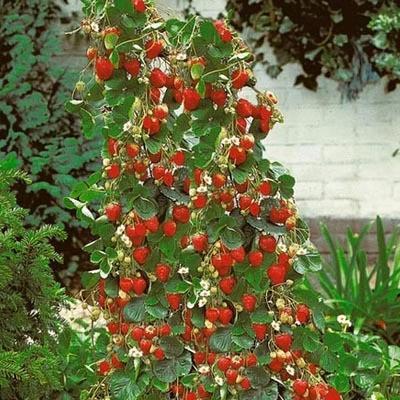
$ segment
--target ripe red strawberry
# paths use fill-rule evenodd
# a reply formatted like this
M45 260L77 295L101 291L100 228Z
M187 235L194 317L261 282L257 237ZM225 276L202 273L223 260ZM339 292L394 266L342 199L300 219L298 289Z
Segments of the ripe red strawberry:
M134 77L135 77L139 74L141 66L140 61L136 59L126 59L123 63L123 67L128 73Z
M154 326L150 325L145 328L145 338L148 339L153 339L157 334L157 330Z
M126 152L128 156L128 157L132 158L136 158L137 156L140 152L140 147L136 144L132 143L128 143L126 146Z
M163 231L165 236L168 237L172 237L176 234L177 228L177 227L176 223L172 220L168 220L164 222L163 227Z
M160 348L158 348L154 350L153 354L157 360L163 360L165 358L165 354L163 350Z
M252 202L252 203L249 208L249 212L252 216L257 217L260 215L261 211L261 206L256 202Z
M225 277L220 280L219 285L220 288L223 293L228 295L231 294L236 284L236 281L234 277L232 276L228 276L230 277Z
M192 111L198 108L201 98L199 94L196 90L191 88L188 88L183 91L183 104L185 109L189 111Z
M230 308L224 307L226 308L220 308L219 311L219 321L224 325L226 325L230 323L233 317L233 312Z
M270 128L269 120L260 120L259 123L259 128L261 132L267 134L269 132Z
M247 118L251 116L252 116L253 108L253 106L248 100L244 99L239 99L236 106L236 111L239 116L243 118Z
M189 222L190 218L190 211L188 207L184 205L177 205L173 207L172 215L173 217L176 222L185 223Z
M97 75L100 80L107 80L111 78L113 74L114 68L113 64L112 63L108 58L102 57L97 57L95 63L95 70Z
M203 194L200 194L196 195L192 200L193 204L195 208L200 209L204 208L206 206L208 199L207 195Z
M249 262L252 267L258 267L262 265L263 261L263 254L261 251L257 250L253 250L248 254L248 258Z
M134 0L132 1L135 11L139 13L142 13L146 11L146 5L144 1L145 0Z
M245 360L245 364L248 368L249 367L257 365L258 360L256 355L252 353L248 354Z
M197 397L195 392L189 391L185 394L185 395L183 399L184 400L197 400Z
M330 387L324 398L324 400L342 400L342 398L340 394L339 394L335 388Z
M249 80L249 75L247 71L240 70L236 70L232 73L231 77L232 83L232 87L236 89L240 89L244 87L248 82Z
M220 311L216 308L209 308L205 311L205 315L206 319L213 323L217 321L220 315Z
M225 376L227 380L228 385L234 385L236 382L238 375L238 371L234 369L229 368L229 369L225 371Z
M144 355L150 354L149 353L152 345L152 341L148 339L141 339L139 343L139 347L142 351Z
M124 322L120 324L121 333L124 335L126 335L128 332L130 328L130 324L125 322Z
M214 22L214 25L217 31L220 38L224 43L228 43L232 41L233 36L231 32L227 26L226 26L225 22L221 20L218 20Z
M121 279L120 277L119 285L120 289L127 293L129 293L132 289L133 291L133 282L132 278L128 277L122 277Z
M159 88L151 87L150 90L150 98L152 102L152 103L157 104L160 102L161 92Z
M159 68L155 68L151 71L149 79L152 86L157 88L161 88L165 86L166 84L167 79L167 75L160 69Z
M255 334L258 341L262 341L265 339L267 332L268 328L267 324L257 323L253 323L252 326L252 328Z
M281 371L284 365L284 362L278 358L273 358L269 364L269 367L273 372L277 372Z
M145 332L145 330L141 327L136 327L138 326L134 327L133 328L131 332L131 337L135 340L139 342L144 336Z
M226 182L226 176L221 173L217 173L213 175L212 180L213 185L217 188L220 188L224 186Z
M276 285L281 284L285 282L286 273L286 269L282 266L278 264L272 264L267 270L267 275L273 285Z
M245 390L249 390L251 387L251 383L248 377L244 377L242 381L240 383L241 387Z
M296 313L296 320L303 324L307 323L310 317L310 312L309 308L305 305L304 304L300 304L297 306Z
M247 129L247 122L245 118L239 117L236 120L236 127L239 132L243 134L245 134Z
M200 399L207 399L211 397L211 393L208 392L203 384L200 384L197 389L197 394Z
M165 176L166 168L160 165L155 165L152 172L153 172L153 176L155 180L161 180Z
M157 232L157 231L159 227L159 222L157 216L154 216L149 219L144 221L144 223L146 227L149 231L153 233Z
M227 99L227 95L224 89L216 89L211 91L211 100L219 107L223 107L225 104Z
M220 371L224 372L228 370L229 367L230 369L231 363L231 359L228 357L222 357L218 359L217 363L217 367Z
M242 304L245 311L250 312L254 311L256 304L257 299L256 298L254 295L250 294L244 294L242 297Z
M121 170L119 164L112 164L106 168L107 177L110 179L115 179L119 177L121 172Z
M269 181L263 181L259 186L259 191L262 195L267 196L269 196L271 194L272 190L271 183L270 185Z
M204 364L206 361L206 354L207 353L198 351L194 354L193 358L195 362L196 365Z
M156 277L157 275L158 280L164 283L168 281L170 276L171 270L171 269L168 265L160 263L158 264L157 265L155 271Z
M147 287L147 283L145 279L141 277L139 278L134 278L132 283L132 287L135 294L139 296L143 294L145 291Z
M111 368L111 366L109 362L105 360L104 360L99 363L99 367L98 368L99 374L104 376L108 374L110 372Z
M169 336L171 334L172 330L169 324L167 323L160 326L159 331L159 336L163 337L164 336Z
M97 57L97 49L93 47L89 47L87 50L86 55L89 61L91 61Z
M277 243L275 238L273 236L269 235L261 235L259 239L259 246L261 250L267 252L267 253L271 253L275 252L276 246Z
M170 388L170 391L177 397L178 397L182 396L184 392L184 388L183 385L179 384L172 384Z
M165 104L160 104L162 105L157 105L153 110L153 116L161 120L165 119L168 116L169 112L168 106Z
M113 138L109 138L107 142L107 146L110 156L114 156L118 154L118 140L117 140Z
M242 164L246 161L247 157L246 150L241 147L237 146L233 146L229 151L229 157L232 162L237 166Z
M250 150L253 149L255 143L255 139L253 135L251 134L244 134L240 140L240 146L246 149L246 150Z
M160 126L161 128L160 122L157 118L149 116L145 116L143 120L143 128L150 136L157 134L160 130Z
M209 352L207 356L207 362L209 365L213 365L215 363L216 357L216 353L212 352Z
M160 41L155 40L151 39L152 40L147 41L145 45L146 53L147 58L152 59L153 59L159 56L163 49L163 43Z
M144 247L139 247L133 250L133 256L136 262L142 265L146 262L147 259L150 254L150 250L148 247L142 246Z
M244 261L246 253L245 254L245 250L242 246L235 249L231 250L230 254L231 256L235 261L240 263Z
M244 367L244 360L241 356L237 355L236 355L231 358L231 367L234 369L240 369L243 365Z
M208 237L207 235L203 233L199 233L194 235L191 240L192 242L192 244L196 252L202 252L206 250L208 246Z
M252 198L248 195L243 194L245 195L240 196L239 201L239 206L241 210L247 210L250 206L252 202Z
M109 333L113 335L119 333L120 327L119 323L115 322L109 322L107 325L107 329L109 332Z
M290 350L292 343L292 336L288 333L283 333L276 336L275 337L275 342L277 346L281 349L286 352Z
M185 161L185 153L181 150L179 150L171 157L171 161L175 164L179 166L180 166L184 165Z
M163 182L166 186L171 187L173 186L174 180L174 176L172 172L167 170L164 175L163 180Z
M120 369L124 368L124 363L121 362L116 354L113 354L111 359L111 363L114 368L116 369Z
M308 388L308 382L301 379L297 379L293 381L292 386L294 393L300 396L304 395Z
M110 222L114 222L118 220L119 219L121 215L122 209L121 205L118 203L111 203L106 206L104 211L107 218Z
M171 309L174 311L176 311L180 306L182 298L181 294L175 293L168 293L166 296Z

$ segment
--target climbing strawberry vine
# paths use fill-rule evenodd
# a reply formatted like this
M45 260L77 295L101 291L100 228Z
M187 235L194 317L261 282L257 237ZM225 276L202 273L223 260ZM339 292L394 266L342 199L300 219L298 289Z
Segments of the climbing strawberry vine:
M257 90L251 67L252 55L236 33L222 20L214 21L193 16L185 20L163 19L150 1L137 0L87 1L83 2L85 16L80 28L92 41L87 51L88 63L67 106L69 110L80 114L84 133L104 135L103 169L77 186L64 204L75 209L98 238L85 246L98 269L84 275L83 279L91 300L99 304L92 313L95 320L101 313L106 320L110 339L107 357L97 366L102 379L85 398L140 399L208 399L273 400L279 398L336 400L340 398L338 392L322 380L320 369L334 360L320 339L325 324L319 301L310 294L302 283L301 274L320 269L319 255L310 242L308 227L299 216L293 197L294 179L282 165L263 158L264 141L276 123L282 122L277 99L271 92ZM244 92L251 93L252 102L243 97Z

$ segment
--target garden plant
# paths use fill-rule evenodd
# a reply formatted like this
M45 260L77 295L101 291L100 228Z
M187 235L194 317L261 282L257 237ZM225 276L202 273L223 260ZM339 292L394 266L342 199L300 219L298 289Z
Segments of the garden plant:
M263 159L263 141L283 118L277 107L278 100L272 93L256 89L251 64L253 57L238 35L222 20L214 21L193 16L183 20L162 18L149 0L116 0L112 2L88 0L83 2L85 15L80 27L92 42L87 52L88 61L67 108L83 117L83 132L100 129L104 137L102 169L76 188L64 203L89 225L97 239L85 246L98 269L83 275L88 301L98 304L92 311L93 320L101 315L106 319L109 338L107 354L97 367L101 380L81 398L144 399L248 399L267 400L280 398L340 400L337 382L326 383L323 370L338 356L325 351L331 345L315 346L323 337L325 326L321 303L303 284L302 274L320 269L319 254L309 241L309 229L299 215L293 197L294 179L281 164ZM252 91L252 102L243 95ZM101 209L91 205L100 201Z

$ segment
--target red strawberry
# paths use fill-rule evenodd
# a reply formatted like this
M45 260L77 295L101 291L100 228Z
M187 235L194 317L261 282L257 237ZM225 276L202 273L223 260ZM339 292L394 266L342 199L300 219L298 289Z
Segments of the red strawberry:
M139 60L135 59L126 59L123 63L123 67L128 73L134 77L135 77L139 74L141 66Z
M163 360L165 358L165 354L163 350L160 348L158 348L154 350L153 354L157 360Z
M152 59L158 57L163 49L163 43L152 39L152 40L147 41L145 45L146 53L147 58Z
M168 265L159 263L160 264L157 264L155 271L156 277L157 275L158 280L164 283L168 281L170 276L171 269Z
M220 311L216 308L208 308L205 313L205 316L207 320L213 323L217 321L220 315Z
M189 222L190 218L190 211L188 207L184 205L176 205L178 206L174 206L172 213L173 217L176 222L185 223Z
M308 382L300 379L297 379L293 381L292 386L293 390L296 394L300 396L304 395L308 388Z
M269 364L269 367L273 372L277 372L281 371L284 365L284 362L278 358L273 358Z
M126 277L122 277L124 278L120 278L119 285L120 289L127 293L129 293L132 289L133 291L133 282L132 278Z
M143 264L145 263L147 259L150 254L150 250L148 247L142 246L144 247L139 247L134 250L133 252L133 256L136 262L142 265Z
M245 257L245 250L241 245L241 247L231 250L230 254L235 261L240 263L244 261Z
M161 92L159 88L151 87L150 90L150 98L152 102L152 103L157 104L160 102Z
M268 133L270 129L269 120L260 120L259 123L259 127L261 132L266 134Z
M193 204L196 209L201 209L205 207L207 203L208 199L207 195L203 194L200 194L196 195L192 200Z
M105 360L104 360L99 363L98 371L99 369L99 374L105 376L103 375L107 375L110 372L111 368L111 366L109 362Z
M206 353L204 352L200 352L198 351L194 354L193 358L196 364L197 365L204 364L206 361Z
M117 140L113 138L109 138L107 142L107 146L110 156L114 156L118 154L118 140Z
M225 105L227 97L227 95L224 89L216 89L211 92L211 99L217 106L222 107Z
M120 369L124 368L124 363L121 362L116 354L113 354L111 359L111 363L114 368L116 369Z
M231 359L228 357L222 357L218 359L217 363L217 367L220 371L225 372L231 365Z
M324 400L341 400L342 398L340 394L338 393L336 389L331 387L332 388L329 388L327 393L326 394L324 398Z
M227 294L227 295L231 294L236 284L236 281L234 277L232 276L228 276L230 277L225 277L220 280L219 285L219 286L223 293Z
M195 392L189 391L185 394L185 395L183 399L184 400L197 400L197 397Z
M307 323L310 317L310 312L309 308L305 305L304 304L300 304L297 306L296 313L296 320L303 324Z
M118 203L109 203L105 208L105 214L107 218L110 222L114 222L118 220L120 217L122 210L122 208L120 204Z
M221 173L217 173L213 175L212 181L213 185L217 188L220 188L224 186L226 182L226 176Z
M281 349L286 352L290 350L292 343L292 336L288 333L283 333L276 336L275 337L275 342L277 346Z
M153 233L158 231L159 226L159 222L157 216L155 216L143 222L148 230Z
M242 297L242 304L245 311L250 312L254 311L256 304L257 299L256 298L254 295L250 294L244 294Z
M153 115L157 118L161 120L165 119L168 116L169 112L168 106L165 104L160 104L162 105L157 105L153 110Z
M134 278L132 283L132 287L135 294L140 296L141 295L144 293L147 287L147 283L145 279L141 277L139 278Z
M97 49L93 47L89 47L87 50L86 55L89 61L91 61L97 57Z
M240 89L246 85L248 83L249 79L249 75L247 71L240 70L236 70L232 73L231 77L232 81L232 87L236 89Z
M252 202L252 198L248 195L241 195L239 199L239 206L241 210L247 210L250 206Z
M207 399L211 397L211 393L208 392L203 384L200 384L197 389L197 393L199 398L202 399Z
M189 111L192 111L198 108L201 98L199 94L196 90L191 88L188 88L183 91L183 100L184 108Z
M229 151L229 157L232 162L236 165L240 165L244 163L246 161L247 157L246 150L241 147L237 146L233 146Z
M265 339L267 332L268 328L267 324L257 323L253 323L252 326L252 328L255 334L258 341L262 341Z
M120 327L120 325L118 323L114 322L110 322L107 324L107 328L109 332L109 333L113 335L119 333Z
M125 335L127 334L130 328L130 324L128 323L123 322L120 327L121 329L121 333Z
M214 352L209 352L207 356L207 362L209 365L213 365L215 363L216 355Z
M247 129L247 122L245 118L239 117L236 120L236 127L239 132L243 134L245 134Z
M185 161L185 153L181 150L179 151L178 151L171 157L171 161L175 164L179 166L180 166L184 165Z
M285 282L286 270L284 267L278 264L272 264L267 270L267 275L273 285L276 285L281 284Z
M113 74L114 68L113 64L112 63L108 58L102 57L97 57L95 63L95 70L97 75L100 80L106 80L110 79Z
M175 293L168 293L166 296L171 309L174 311L176 311L180 306L182 298L181 294Z
M167 323L160 326L159 331L159 336L163 337L164 336L168 336L170 335L172 330L169 324Z
M121 172L119 164L112 164L106 168L107 177L110 179L115 179L119 177Z
M249 379L248 377L244 377L242 381L240 383L241 387L245 390L249 390L251 388L251 384Z
M267 196L269 196L271 194L272 190L271 183L270 185L269 181L263 181L259 186L259 191L262 195Z
M252 116L253 108L253 106L248 100L244 99L239 99L236 106L236 111L239 116L243 118L247 118L251 116Z
M139 13L142 13L146 11L146 5L144 1L145 0L134 0L132 1L135 11Z
M229 368L229 369L225 371L225 375L227 380L228 385L234 385L236 382L238 375L238 371L234 369Z
M163 227L163 231L165 236L168 237L172 237L176 234L177 228L177 227L176 223L172 220L168 220L164 222Z
M129 143L126 146L126 152L128 156L128 157L132 158L136 158L137 156L140 152L140 148L137 144Z
M172 172L170 171L166 171L163 178L163 182L166 186L171 187L173 186L174 180L174 176Z
M160 126L161 128L160 122L157 118L149 116L145 116L143 120L143 128L150 136L157 134L160 130Z
M218 33L220 38L224 43L228 43L232 41L233 35L232 34L226 25L224 21L218 20L214 22L214 25Z
M260 215L261 211L261 207L257 202L253 202L250 206L249 209L250 214L253 216L258 217Z
M230 323L233 317L233 311L229 308L225 307L227 308L220 308L219 311L219 318L220 322L224 325L226 325Z
M261 235L259 239L259 246L261 250L267 252L267 253L271 253L275 252L276 246L277 243L275 238L273 236L269 235Z
M153 169L153 176L155 180L161 180L164 176L166 171L165 167L164 167L160 165L155 165Z
M252 354L248 354L245 360L245 364L248 368L249 367L257 365L258 359L257 361L257 356L255 354L251 353Z
M159 68L155 68L151 71L149 79L152 86L157 88L161 88L165 86L166 84L167 79L167 75L160 69Z
M194 235L191 240L194 248L196 252L202 252L206 250L208 246L208 237L207 235L203 233L199 233L199 234Z
M149 354L152 345L152 341L148 339L141 339L139 343L139 346L143 353L145 355Z
M261 251L257 250L252 250L248 255L249 262L252 267L258 267L262 265L263 261L263 254Z
M145 331L143 328L139 327L135 327L132 329L131 336L134 340L139 341L144 337Z
M253 149L255 143L255 139L253 135L251 134L244 134L240 140L240 146L241 146L247 150L249 150Z

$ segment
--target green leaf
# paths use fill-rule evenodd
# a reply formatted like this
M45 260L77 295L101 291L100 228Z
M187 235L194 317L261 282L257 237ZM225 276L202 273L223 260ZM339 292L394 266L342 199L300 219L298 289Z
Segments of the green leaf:
M203 64L201 63L194 63L191 67L190 71L192 79L197 80L201 77L203 73L205 68Z
M225 328L219 328L211 335L210 340L210 347L212 351L224 353L229 352L232 344L232 340L231 329L227 327L223 327Z
M339 366L338 358L335 355L335 354L328 350L327 350L322 353L319 364L324 369L329 372L333 372L336 371Z
M157 214L158 209L157 205L153 199L150 199L139 196L133 203L133 206L135 210L139 215L142 218L146 220L149 219Z
M162 382L170 383L176 380L180 376L186 375L190 372L192 365L192 360L190 352L185 352L178 357L170 359L166 359L161 361L157 361L153 363L153 371L155 376Z
M131 0L114 0L114 4L117 9L121 12L126 14L130 14L132 15L134 13L134 9Z
M307 272L314 272L318 271L322 269L321 260L319 253L309 253L309 254L297 256L294 260L293 265L294 270L300 274L304 274Z
M166 292L171 293L185 293L189 290L191 286L188 282L178 279L171 279L166 283L165 288Z
M343 342L342 338L340 334L335 332L326 332L323 338L324 343L328 348L330 351L335 352L341 351L343 348Z
M110 278L106 280L105 285L105 291L106 295L113 298L118 297L119 288L118 284L117 279L113 278Z
M123 312L124 318L126 322L136 322L143 321L145 314L146 310L145 309L145 296L140 296L142 297L137 297L133 299L124 307Z
M79 111L80 116L82 124L82 128L84 136L89 139L93 137L94 132L95 122L94 118L90 112L82 108Z
M91 254L90 261L93 263L99 263L106 257L106 253L102 251L98 250L96 250Z
M180 340L177 337L173 336L166 336L168 337L164 337L160 338L160 346L163 350L167 358L172 358L180 356L183 352L184 351L184 347Z
M146 389L150 379L146 376L142 376L138 381L139 382L135 382L135 376L133 372L123 372L117 371L112 374L110 380L110 391L113 399L118 400L137 400L143 393Z
M94 272L89 272L85 271L84 273L83 271L81 278L81 282L83 286L86 290L91 289L95 287L99 281L100 277L98 272L92 273Z
M249 336L245 334L240 334L242 335L232 335L232 342L237 345L240 349L249 349L253 347L254 343L254 339Z
M231 250L235 249L239 247L243 244L243 233L238 229L233 228L229 227L225 227L220 233L220 236L221 240L226 247Z
M107 50L108 49L109 50L114 48L118 41L119 37L117 34L113 33L109 33L108 35L107 33L104 39L104 43Z
M262 323L260 324L268 323L272 322L273 318L268 312L268 309L263 307L258 307L254 312L250 314L250 316L252 323Z
M251 383L253 388L264 387L268 386L268 385L270 381L270 374L262 367L258 366L254 366L246 369L246 375L249 379Z

